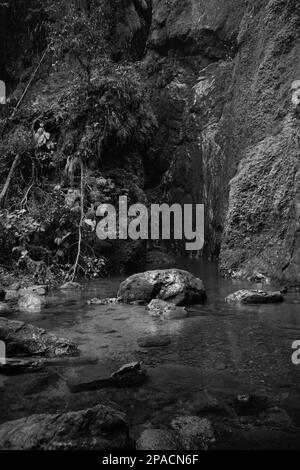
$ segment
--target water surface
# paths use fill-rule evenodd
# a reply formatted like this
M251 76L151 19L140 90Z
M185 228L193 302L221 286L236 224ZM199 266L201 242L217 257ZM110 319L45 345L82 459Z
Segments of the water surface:
M210 417L216 428L218 437L215 448L300 447L300 366L291 364L292 342L300 338L300 293L288 293L284 303L276 305L246 306L228 304L223 301L227 295L238 289L258 286L246 282L226 280L219 275L216 264L195 260L179 261L176 266L187 269L202 279L207 289L208 303L189 308L190 316L186 319L166 321L150 317L143 306L111 305L105 306L87 305L87 300L96 297L115 297L122 277L86 282L83 291L50 293L48 305L39 313L11 313L8 318L23 320L75 341L79 345L81 357L55 364L38 373L6 378L0 376L0 422L36 413L75 410L102 403L112 404L128 413L132 436L136 438L144 427L168 427L173 418L182 414ZM84 382L107 376L122 365L132 361L141 361L148 372L149 380L142 386L124 389L110 389L72 394L67 385L67 381ZM169 346L144 350L137 345L137 338L150 334L166 334L173 338ZM255 397L250 409L240 409L238 395L250 395Z

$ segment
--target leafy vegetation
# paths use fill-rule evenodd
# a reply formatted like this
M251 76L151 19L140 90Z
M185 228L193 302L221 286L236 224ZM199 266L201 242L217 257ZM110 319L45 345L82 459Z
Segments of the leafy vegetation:
M0 218L0 237L2 241L0 263L8 267L13 257L15 269L32 270L32 263L43 263L47 268L47 277L55 276L71 279L79 275L92 277L106 274L109 265L103 248L93 232L96 222L96 209L98 204L115 200L119 191L129 192L139 168L135 169L137 154L141 162L157 124L138 63L128 61L126 40L124 44L124 61L116 61L109 40L120 15L118 7L129 2L119 0L112 4L98 0L68 2L49 0L45 2L27 2L26 11L33 13L33 5L41 10L39 15L35 10L36 27L43 28L48 59L41 74L47 84L63 79L59 74L67 65L72 82L57 100L55 110L52 102L37 107L36 103L40 96L33 96L22 104L17 115L2 122L2 134L0 172L1 179L5 181ZM126 179L126 187L120 188L114 179L107 177L106 173L119 166L130 167L133 175ZM114 178L118 179L119 173L117 169Z

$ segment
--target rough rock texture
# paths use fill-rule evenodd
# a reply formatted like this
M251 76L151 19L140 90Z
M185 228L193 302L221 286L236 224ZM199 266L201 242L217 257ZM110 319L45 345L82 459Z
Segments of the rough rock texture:
M134 275L125 280L121 285L118 294L122 301L126 303L136 302L147 303L156 298L167 301L176 305L188 305L205 302L206 300L206 293L202 281L186 271L175 269L169 269L167 270L157 270L140 273Z
M125 449L129 447L128 429L125 417L122 413L116 411L109 407L99 405L94 408L81 411L52 415L45 414L35 415L13 421L6 422L0 426L0 448L3 450L98 450L105 451L109 449Z
M137 449L140 450L194 450L207 450L211 444L215 441L214 431L211 423L208 419L195 416L180 416L172 421L171 425L173 429L168 430L158 429L147 429L143 431L137 442Z
M54 335L45 331L45 330L20 321L12 321L5 318L0 318L0 340L4 341L6 345L6 352L9 357L22 356L37 356L54 357L78 354L77 346L72 342L66 339L58 338Z
M215 442L215 437L213 427L211 422L207 418L203 418L196 416L179 416L172 421L172 426L178 433L180 437L182 443L185 450L207 450L212 443Z
M143 431L137 442L136 447L137 450L148 450L146 451L155 450L182 450L181 444L176 433L172 431L170 431L159 429L147 429Z
M135 363L130 363L123 366L109 377L105 377L90 381L91 382L68 382L69 389L73 393L79 393L85 391L93 391L108 387L121 388L135 387L142 384L147 381L148 377L146 370L141 367L141 363L137 362L133 362Z
M159 184L163 194L170 202L204 203L206 208L205 235L206 242L204 250L209 256L220 256L221 268L230 275L239 272L242 277L251 276L254 270L286 282L300 284L299 196L299 119L300 41L299 37L300 5L298 0L227 0L154 0L148 55L145 60L150 76L149 80L153 90L153 99L160 124L155 143L148 170L149 185ZM155 161L155 170L150 171Z
M153 299L146 308L151 316L160 317L167 319L177 319L184 318L188 316L188 312L186 311L185 307L180 307L168 302L163 301L158 299Z
M18 305L21 310L29 311L40 310L43 305L45 304L45 300L44 297L42 297L34 293L26 293L18 300Z
M283 302L284 298L280 292L270 292L258 290L240 290L226 297L226 302L231 303L238 302L236 303L257 304L278 303Z

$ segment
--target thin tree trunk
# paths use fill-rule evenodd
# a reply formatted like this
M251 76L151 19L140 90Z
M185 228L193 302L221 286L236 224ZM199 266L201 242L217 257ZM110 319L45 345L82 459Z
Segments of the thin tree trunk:
M78 230L78 241L77 254L75 262L73 269L73 272L71 277L71 281L74 281L76 274L81 254L82 238L82 230L84 218L84 169L82 160L80 158L81 179L81 213L79 225Z
M19 161L20 156L19 155L16 155L13 162L8 175L5 183L1 192L0 197L0 206L2 206L3 202L9 187L15 171L17 165Z

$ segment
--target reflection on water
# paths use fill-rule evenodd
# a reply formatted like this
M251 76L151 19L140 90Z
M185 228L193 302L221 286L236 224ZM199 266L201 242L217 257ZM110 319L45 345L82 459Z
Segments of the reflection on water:
M249 306L226 304L223 299L234 290L256 286L247 282L225 280L219 276L216 264L196 260L178 262L177 267L185 268L202 279L207 289L208 301L205 305L194 306L189 309L190 315L187 319L164 321L150 317L143 306L113 305L103 306L87 304L87 300L94 297L115 297L122 277L88 282L82 292L56 292L50 295L48 305L39 313L12 313L9 317L26 321L73 340L79 344L81 357L52 366L44 373L1 379L0 386L1 394L0 417L1 421L40 412L82 408L101 402L106 403L115 402L128 413L135 430L147 423L165 425L178 412L189 414L194 413L201 414L201 405L209 400L217 400L226 409L238 393L249 393L262 394L288 412L293 426L300 426L300 368L291 364L292 342L300 338L300 296L296 293L287 294L285 302L277 305ZM70 393L66 384L66 380L87 381L105 376L124 364L134 360L142 361L149 372L150 379L143 387L121 390L108 389L74 395ZM171 344L163 348L141 349L137 344L137 338L148 335L164 334L172 336Z

